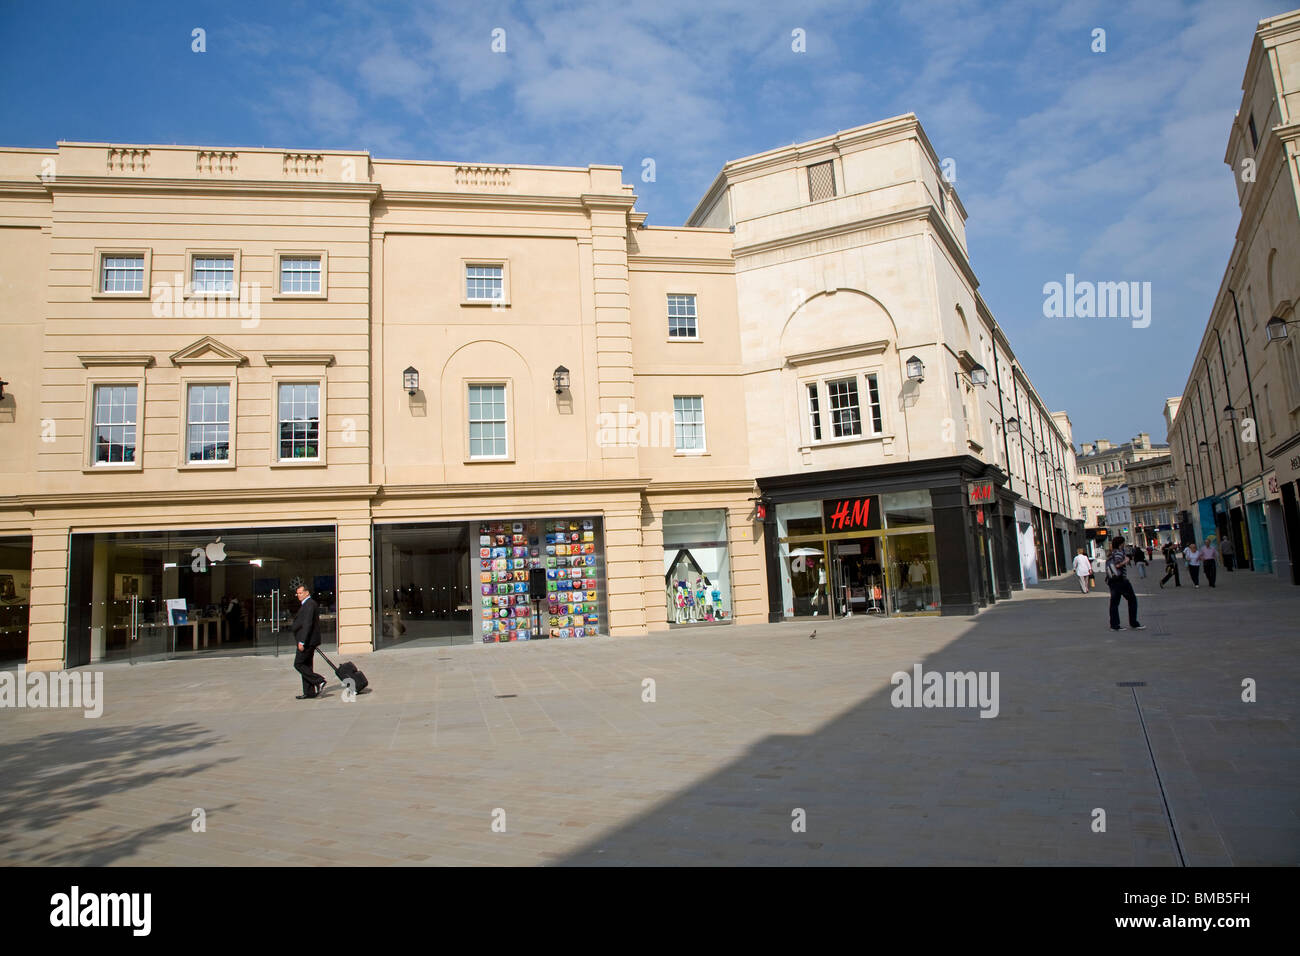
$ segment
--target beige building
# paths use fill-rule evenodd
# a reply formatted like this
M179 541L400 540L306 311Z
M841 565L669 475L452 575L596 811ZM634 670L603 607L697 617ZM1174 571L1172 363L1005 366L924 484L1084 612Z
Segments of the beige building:
M1125 470L1129 503L1132 519L1130 540L1142 546L1149 545L1158 548L1169 542L1178 540L1176 516L1176 488L1178 480L1169 455L1130 463Z
M906 116L728 164L686 228L648 228L618 167L507 167L372 159L367 153L63 143L55 150L0 150L0 249L10 272L1 290L8 355L0 411L7 495L0 497L1 655L47 669L108 659L289 651L293 587L303 583L320 598L327 641L347 655L400 643L502 642L731 624L818 613L970 613L1038 576L1062 571L1078 523L1069 417L1047 412L979 294L966 257L962 210L914 116Z
M1120 484L1125 481L1125 469L1129 464L1163 456L1169 454L1169 448L1167 444L1152 443L1149 433L1140 433L1128 442L1116 445L1105 439L1082 443L1078 457L1078 468L1081 473L1096 475L1102 479L1103 488Z
M1224 160L1232 172L1242 210L1233 248L1169 431L1183 537L1232 539L1236 565L1300 583L1295 555L1300 542L1300 364L1300 324L1295 311L1300 292L1300 10L1259 21L1251 46L1242 86L1243 98L1229 130Z

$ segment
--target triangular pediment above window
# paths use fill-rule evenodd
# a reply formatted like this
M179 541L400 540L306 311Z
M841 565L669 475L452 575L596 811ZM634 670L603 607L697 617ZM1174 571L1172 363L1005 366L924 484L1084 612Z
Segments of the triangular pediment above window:
M210 336L206 336L170 356L171 363L178 366L189 365L244 365L248 360L245 355L221 343Z

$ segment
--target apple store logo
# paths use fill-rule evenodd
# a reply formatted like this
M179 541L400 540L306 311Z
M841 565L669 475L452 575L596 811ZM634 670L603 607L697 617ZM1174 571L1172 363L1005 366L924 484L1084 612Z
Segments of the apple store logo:
M191 566L192 571L196 573L205 573L209 563L218 563L226 559L225 545L219 535L215 540L204 547L197 547L191 550L192 559Z

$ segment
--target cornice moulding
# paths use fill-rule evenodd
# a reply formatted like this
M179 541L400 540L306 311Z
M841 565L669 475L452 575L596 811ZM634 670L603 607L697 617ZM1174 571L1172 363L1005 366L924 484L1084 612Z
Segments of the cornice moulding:
M275 195L336 195L373 201L381 192L380 185L372 183L338 183L301 181L227 180L98 176L94 177L60 176L42 184L51 195L59 191L70 191L124 193L173 193L194 192L243 193Z
M224 504L237 504L242 502L288 500L332 500L354 498L361 502L374 496L379 485L351 486L243 489L227 487L197 490L185 489L151 490L128 493L109 492L21 495L0 499L0 509L20 508L27 509L70 507L110 507L116 509L146 505L165 505L179 502Z
M792 354L786 357L786 364L793 367L820 362L852 357L869 354L880 354L886 351L891 343L887 340L876 341L840 346L808 352Z
M83 367L134 367L149 368L155 363L155 357L151 354L79 354L78 358Z
M265 353L263 357L265 362L269 366L294 365L331 366L335 364L335 356L330 353L307 353Z

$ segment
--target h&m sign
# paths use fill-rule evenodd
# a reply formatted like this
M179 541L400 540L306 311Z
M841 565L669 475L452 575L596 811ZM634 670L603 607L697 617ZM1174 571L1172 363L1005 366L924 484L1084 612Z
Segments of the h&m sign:
M991 502L994 496L994 486L992 482L973 484L969 486L969 502L972 504L981 504Z
M853 498L824 500L823 505L827 532L877 530L881 527L877 496L872 495Z

